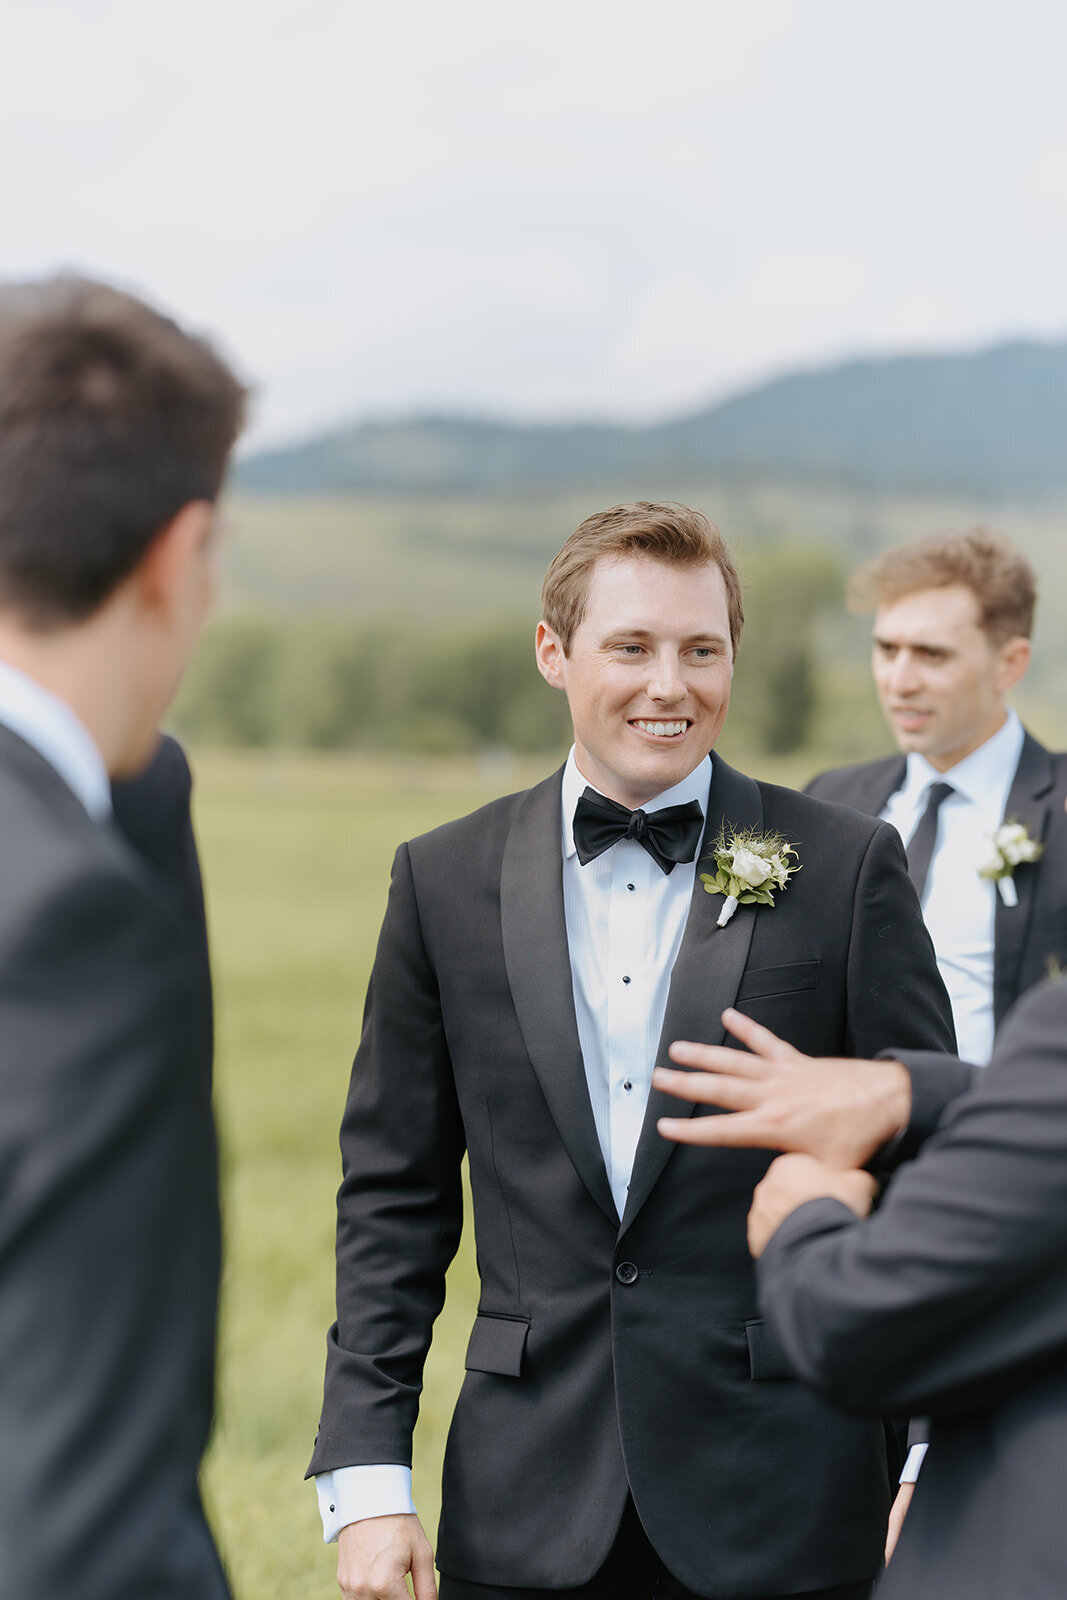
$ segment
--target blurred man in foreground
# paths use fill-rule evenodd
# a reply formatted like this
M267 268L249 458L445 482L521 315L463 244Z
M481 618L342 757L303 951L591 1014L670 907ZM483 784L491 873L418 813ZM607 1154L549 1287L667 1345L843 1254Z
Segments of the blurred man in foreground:
M1067 1592L1067 1008L1067 982L1037 986L1011 1012L985 1073L950 1058L901 1051L897 1061L810 1060L735 1011L723 1019L753 1054L678 1042L670 1055L689 1070L656 1073L658 1089L735 1114L660 1120L660 1132L675 1141L722 1150L783 1149L754 1193L748 1240L758 1265L759 1304L792 1368L821 1394L851 1413L918 1410L932 1416L933 1445L887 1575L877 1589L879 1600L1061 1600ZM869 1215L877 1184L863 1164L886 1169L921 1151L899 1171L876 1213Z
M884 714L901 754L824 773L811 782L808 792L895 824L907 844L909 863L953 1008L958 1047L965 1060L984 1065L991 1053L995 1029L1021 994L1067 960L1067 755L1052 754L1026 731L1006 698L1029 668L1036 587L1031 566L1003 535L980 527L963 533L928 536L888 550L855 573L849 590L852 610L874 610L872 670Z
M0 292L0 1039L0 1595L31 1600L223 1600L229 1592L200 1505L196 1474L210 1425L219 1255L216 1158L210 1100L210 995L198 906L183 903L150 863L158 857L144 794L116 790L137 850L112 826L110 779L133 778L154 755L157 723L175 690L214 592L215 502L244 411L244 390L215 353L134 298L96 283L60 280ZM169 744L156 756L155 779L174 791L178 830L187 822L184 758ZM195 873L176 873L195 896ZM165 842L159 866L178 857Z

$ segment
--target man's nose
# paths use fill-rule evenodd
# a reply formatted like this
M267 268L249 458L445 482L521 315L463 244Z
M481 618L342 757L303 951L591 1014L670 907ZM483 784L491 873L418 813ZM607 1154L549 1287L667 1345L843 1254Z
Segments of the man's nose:
M915 661L910 652L901 650L887 666L887 685L897 694L914 694L922 685Z
M649 697L657 701L669 704L681 700L686 694L686 686L677 657L665 651L655 657L648 686Z

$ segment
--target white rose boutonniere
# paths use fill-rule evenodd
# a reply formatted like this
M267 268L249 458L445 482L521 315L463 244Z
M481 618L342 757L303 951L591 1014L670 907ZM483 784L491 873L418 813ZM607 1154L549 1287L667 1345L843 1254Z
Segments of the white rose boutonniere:
M1024 824L1009 822L1001 825L990 838L988 854L979 865L979 876L994 881L1005 905L1013 908L1018 902L1018 896L1013 877L1017 865L1038 861L1043 852L1043 844L1033 839Z
M786 889L790 878L800 867L796 849L779 835L760 835L754 830L728 833L724 824L712 849L711 858L715 866L715 872L699 874L706 893L726 896L716 925L722 927L727 924L740 904L758 903L774 907L774 892Z

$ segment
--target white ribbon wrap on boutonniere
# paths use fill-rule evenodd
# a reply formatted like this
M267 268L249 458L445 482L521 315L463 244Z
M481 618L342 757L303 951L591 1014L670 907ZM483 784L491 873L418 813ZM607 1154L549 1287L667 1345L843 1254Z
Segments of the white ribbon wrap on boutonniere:
M725 900L717 921L717 927L725 927L741 904L761 904L774 907L774 892L786 890L790 877L801 868L796 849L778 834L759 834L755 829L732 831L725 822L710 853L715 872L699 874L706 893L724 895Z
M995 883L1002 900L1008 908L1018 905L1018 896L1013 875L1017 865L1038 861L1045 846L1031 837L1025 825L1015 822L1005 822L989 838L988 854L978 866L980 876Z

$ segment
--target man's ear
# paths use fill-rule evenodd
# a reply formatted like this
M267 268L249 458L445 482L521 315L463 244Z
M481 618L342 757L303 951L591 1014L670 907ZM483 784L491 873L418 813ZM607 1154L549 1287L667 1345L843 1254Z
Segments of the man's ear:
M146 609L168 618L181 607L187 593L190 574L214 536L215 508L210 502L198 500L186 504L155 536L132 575L138 597Z
M1029 666L1032 654L1032 647L1029 639L1022 636L1016 636L1005 643L999 650L996 677L996 689L1001 694L1007 693L1021 681Z
M538 623L535 638L535 650L538 669L545 680L551 687L564 690L563 669L566 658L566 653L559 638L548 624L542 620Z

